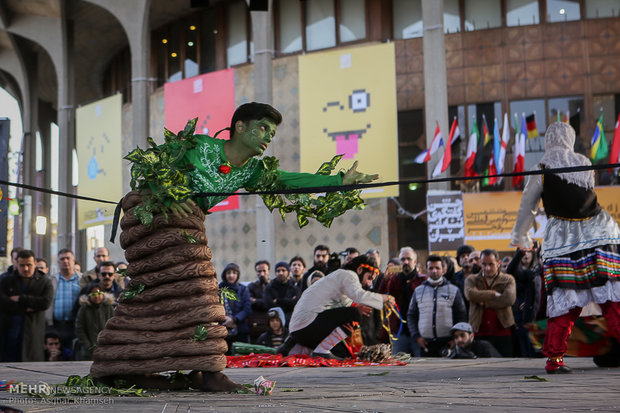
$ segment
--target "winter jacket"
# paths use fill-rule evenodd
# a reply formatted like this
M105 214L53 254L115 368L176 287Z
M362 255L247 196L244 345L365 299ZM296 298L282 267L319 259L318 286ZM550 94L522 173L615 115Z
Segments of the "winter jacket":
M44 361L43 347L45 331L45 310L51 307L53 299L53 288L50 278L37 270L27 283L22 294L22 277L15 271L4 276L0 281L0 315L4 329L10 328L12 322L16 320L16 316L21 316L23 324L21 361ZM0 340L5 340L6 336L5 331L0 332ZM16 302L8 297L19 295L20 299ZM26 311L30 308L34 311Z
M221 282L219 285L220 288L231 288L237 295L237 300L229 300L225 298L225 306L230 307L231 314L237 327L238 335L244 335L249 334L249 328L247 320L251 312L251 302L249 289L245 285L238 283L232 284L225 282Z
M489 281L490 285L488 290L483 279L482 270L479 273L471 275L465 280L465 298L470 302L469 315L469 322L475 333L479 330L485 308L494 309L499 321L504 328L508 328L515 324L512 308L516 298L515 279L511 276L500 272ZM498 298L494 292L498 292L501 294Z
M281 307L289 319L298 300L299 300L300 292L295 286L293 280L289 278L286 283L282 283L277 279L273 279L266 287L263 294L263 300L266 308L269 308L277 306Z
M456 286L444 279L439 285L435 286L427 280L415 289L408 311L407 320L412 339L416 339L420 337L427 339L449 338L451 329L453 325L459 322L467 321L467 316L465 308L464 300L460 291Z
M508 266L506 272L514 276L516 284L516 300L513 309L516 323L520 325L536 321L536 316L540 307L542 282L541 275L542 271L539 265L536 265L532 268L525 268L520 263L524 254L524 250L518 249L515 255Z
M268 284L263 284L261 280L259 279L254 282L249 284L248 286L250 297L255 298L255 301L251 305L252 310L261 312L267 310L264 301L264 290Z
M88 360L92 359L92 352L97 343L97 339L99 332L103 330L107 321L113 316L114 310L114 295L105 292L103 301L98 305L90 301L88 294L82 294L79 298L80 307L77 314L75 326L76 335L81 345L80 356L81 360Z

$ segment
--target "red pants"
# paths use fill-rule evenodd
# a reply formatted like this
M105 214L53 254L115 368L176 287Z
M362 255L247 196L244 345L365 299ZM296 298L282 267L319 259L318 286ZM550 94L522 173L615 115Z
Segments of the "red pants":
M579 316L581 312L581 308L573 308L566 314L557 317L549 318L543 348L543 354L549 358L556 357L562 357L565 353L567 349L567 341L575 321ZM600 305L603 315L606 320L609 334L620 341L620 302L608 302Z

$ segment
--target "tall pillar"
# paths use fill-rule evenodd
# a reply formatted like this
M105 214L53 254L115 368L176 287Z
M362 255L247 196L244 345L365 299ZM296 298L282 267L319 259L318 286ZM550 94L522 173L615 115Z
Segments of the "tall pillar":
M272 6L273 1L269 0L269 11L251 11L252 31L254 42L254 75L255 101L263 103L272 104L272 61L273 55ZM275 261L275 234L274 217L265 206L260 197L256 197L256 222L257 226L256 237L256 259L267 259L272 265ZM264 155L273 155L273 147L269 147Z
M445 143L447 142L449 127L447 89L447 80L443 18L443 0L422 0L422 12L424 32L423 41L424 69L425 104L425 125L427 145L429 148L435 132L437 121L439 123ZM429 179L435 166L440 159L442 152L438 150L428 164L427 173ZM437 183L429 185L429 189L449 189L449 183Z
M73 193L72 176L73 150L75 146L75 118L74 95L73 46L73 28L67 17L67 2L61 2L61 45L62 51L60 63L57 67L58 89L58 97L57 101L59 136L59 191L67 193ZM74 199L61 196L59 200L58 216L58 249L69 248L75 251L75 238L74 234L75 228Z
M130 35L132 84L132 116L133 114L132 130L133 138L136 144L144 144L149 134L149 106L150 84L154 80L150 78L150 65L151 39L149 19L150 0L143 0L140 5L141 12L141 19L134 21L131 30L126 29Z
M46 103L39 102L39 131L41 136L42 158L42 165L41 178L42 186L46 188L52 188L51 170L52 166L51 139L51 122L55 121L56 117L56 112ZM38 245L39 251L39 255L49 260L55 255L57 251L51 251L51 228L51 196L46 193L40 193L39 215L46 217L47 221L47 230L45 235L40 237L40 242Z
M37 68L37 57L29 53L22 52L24 62L28 68L27 77L28 88L27 89L28 96L24 99L23 122L22 163L21 167L23 175L22 181L24 184L36 186L36 133L38 130L38 117L39 109L38 105ZM24 203L24 207L21 212L22 220L22 241L21 246L27 249L34 249L34 215L36 215L36 208L32 208L36 203L37 192L23 189L21 198Z

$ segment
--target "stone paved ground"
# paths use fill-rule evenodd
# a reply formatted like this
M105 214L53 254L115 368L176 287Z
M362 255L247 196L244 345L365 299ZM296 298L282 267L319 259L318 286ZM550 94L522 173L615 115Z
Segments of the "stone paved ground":
M239 383L251 383L259 374L278 382L272 396L263 397L247 394L207 394L199 392L158 393L148 398L89 398L84 404L56 405L14 395L4 391L0 392L0 405L7 405L30 412L155 412L159 413L202 412L401 412L417 411L440 412L513 412L559 410L568 412L595 411L620 412L620 369L601 369L596 367L589 358L573 358L566 361L576 371L571 375L553 376L543 372L544 359L418 360L405 367L229 369L224 372ZM0 379L21 381L27 384L35 384L39 382L60 383L70 374L88 375L90 362L67 362L63 363L30 363L0 365ZM550 380L545 382L523 379L532 374ZM304 390L299 392L284 392L295 388Z

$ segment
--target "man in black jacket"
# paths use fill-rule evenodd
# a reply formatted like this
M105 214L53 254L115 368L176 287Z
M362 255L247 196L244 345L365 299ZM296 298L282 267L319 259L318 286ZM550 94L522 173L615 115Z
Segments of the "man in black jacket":
M281 307L285 313L286 321L289 321L296 303L299 299L300 294L293 281L290 277L290 271L288 263L281 261L276 264L275 269L276 278L271 281L264 290L264 303L267 308L277 307Z
M50 279L36 269L35 254L29 250L21 250L17 256L17 271L7 275L0 280L0 314L2 314L4 330L0 336L4 343L2 347L2 361L44 361L43 345L45 329L45 311L52 304L53 296L53 287Z

